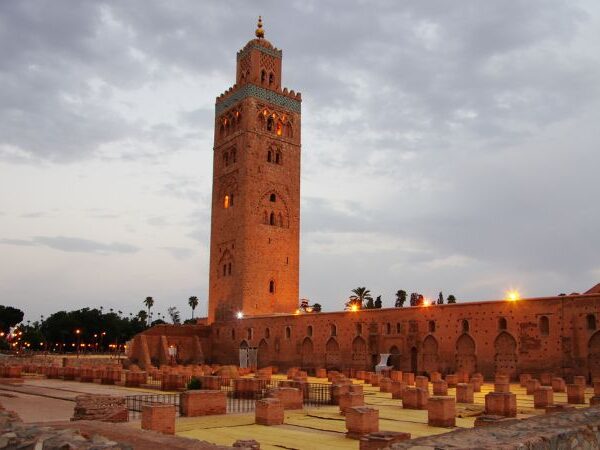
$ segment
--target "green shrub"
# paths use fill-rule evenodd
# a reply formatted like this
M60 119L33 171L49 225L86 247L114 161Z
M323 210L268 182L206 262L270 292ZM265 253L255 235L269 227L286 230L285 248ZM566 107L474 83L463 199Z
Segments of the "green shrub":
M188 382L187 387L188 390L197 390L202 389L202 383L200 379L196 377L192 377L190 381Z

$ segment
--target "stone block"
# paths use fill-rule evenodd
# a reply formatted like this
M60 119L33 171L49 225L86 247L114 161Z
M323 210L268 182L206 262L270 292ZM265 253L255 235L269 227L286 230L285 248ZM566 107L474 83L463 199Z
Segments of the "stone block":
M458 383L456 387L456 401L459 403L474 403L474 391L473 384L469 383Z
M113 385L116 383L121 381L121 377L122 373L121 369L107 368L102 372L101 383L107 385Z
M393 381L390 386L390 390L393 399L402 399L403 392L406 386L406 384L402 381Z
M545 372L540 375L540 382L542 386L552 386L553 373Z
M594 381L593 383L594 395L596 396L600 396L600 381Z
M522 387L526 387L529 380L532 379L532 375L528 373L523 373L519 375L519 380L521 388Z
M266 387L266 381L261 379L255 378L239 378L233 380L233 394L234 398L256 398L258 392L262 392L262 389Z
M383 431L380 432L374 432L360 438L359 450L377 450L389 448L392 444L411 439L410 433Z
M600 404L600 396L594 395L594 396L590 398L590 406L599 406Z
M284 423L284 407L282 402L276 398L265 398L256 402L255 419L256 424L271 426L272 425L280 425Z
M510 383L510 379L508 375L504 374L496 374L495 377L495 384L499 384L498 383L502 384L506 384Z
M390 378L385 377L381 379L379 383L380 392L382 392L386 393L390 392L391 385L392 381Z
M297 374L300 370L300 368L296 367L292 367L287 370L287 379L292 380Z
M180 408L182 416L191 417L226 414L227 399L225 391L218 390L189 390L180 394Z
M363 385L353 384L352 385L348 385L349 391L351 393L357 393L362 394L364 393L364 389Z
M258 441L254 440L242 439L244 440L238 440L233 443L233 448L241 448L245 450L260 450L260 444Z
M146 405L142 407L141 429L155 431L165 434L175 434L175 427L176 409L175 405Z
M274 388L269 390L267 396L271 398L278 398L282 402L284 409L303 409L303 395L301 390L293 388L287 388L281 387L279 388Z
M392 381L402 381L403 379L403 372L401 371L394 370L390 371L390 377Z
M414 373L402 373L402 381L408 386L413 386L415 383L415 377Z
M82 368L80 372L80 381L83 382L93 382L94 380L94 373L92 369L90 368Z
M163 375L161 383L161 390L166 391L171 391L184 390L186 387L186 376L176 373L168 373Z
M415 377L415 386L422 389L429 390L429 381L427 377L425 376L419 376Z
M430 376L430 380L432 383L436 381L440 381L442 380L442 376L440 372L432 372Z
M516 395L512 393L506 393L490 392L485 397L485 414L494 415L498 415L506 417L516 417L517 409Z
M379 431L379 411L376 409L364 406L354 407L346 409L346 437L354 439L359 439L362 437L371 433Z
M470 377L468 372L464 371L460 371L456 373L457 377L457 383L466 383L469 381Z
M433 391L433 395L440 396L444 396L448 395L448 387L446 381L442 380L435 380L437 381L432 381Z
M510 392L510 384L508 383L500 382L496 382L494 385L494 392L496 392L505 393Z
M489 415L481 415L476 418L474 423L474 427L483 427L493 425L512 423L518 423L521 419L512 418L508 418L503 416L495 415Z
M447 374L445 377L448 387L456 387L456 385L458 382L458 376L455 374Z
M483 383L483 379L481 378L471 378L470 382L469 382L473 387L474 392L481 392L481 387Z
M63 372L63 376L64 380L75 380L76 376L76 368L71 366L67 366L69 367L64 367Z
M553 398L553 390L551 386L540 386L540 388L534 392L534 408L546 408L554 403Z
M220 390L221 388L222 383L220 377L214 376L203 376L199 378L202 385L202 388L208 390Z
M340 396L339 401L339 406L341 414L344 415L348 408L359 406L365 406L364 398L364 394L354 393L349 392Z
M125 373L125 386L130 387L138 387L142 385L147 383L147 373L143 371L129 371Z
M346 384L331 384L330 388L332 403L337 405L338 403L339 405L339 400L340 396L350 392L350 385Z
M568 411L571 411L575 409L573 406L565 405L560 404L562 405L553 404L545 408L545 414L549 414Z
M552 385L551 385L554 392L565 392L566 390L566 384L564 379L559 377L554 377L552 380Z
M587 381L585 376L574 376L573 379L573 384L580 385L585 387L587 385Z
M327 378L327 373L326 369L322 368L318 368L317 370L316 368L316 372L315 374L317 378Z
M366 380L366 371L362 370L358 370L357 372L356 370L355 378L362 381Z
M428 392L423 389L409 386L404 389L402 399L402 405L404 409L427 409L428 398L429 398Z
M74 415L71 420L74 421L83 420L109 422L128 422L128 410L126 404L125 398L113 396L85 394L76 396L75 400Z
M372 373L370 376L369 383L374 387L378 387L381 380L383 378L381 374Z
M567 398L569 404L585 404L585 386L580 384L567 384Z
M533 393L537 390L538 390L541 385L541 383L536 379L531 379L527 381L526 386L526 394L529 395L533 395Z
M455 416L456 418L456 403L454 398L446 396L434 396L429 398L427 403L428 417L428 425L438 427L454 427L456 423Z

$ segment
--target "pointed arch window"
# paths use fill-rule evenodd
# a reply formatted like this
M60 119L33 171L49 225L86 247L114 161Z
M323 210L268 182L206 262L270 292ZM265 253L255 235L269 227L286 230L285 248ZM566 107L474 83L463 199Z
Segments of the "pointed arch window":
M281 164L281 152L277 151L276 150L275 157L275 163L277 164Z
M549 334L549 320L547 316L541 316L539 320L539 326L540 334L543 336L548 336Z
M503 331L507 329L507 322L506 318L502 317L501 316L498 320L498 329L501 331Z
M276 202L276 194L272 193L269 198L270 202Z
M269 293L273 294L274 292L275 294L275 282L274 280L270 280L269 283Z
M271 225L275 225L275 216L274 212L271 212L269 219L269 224Z
M313 335L313 329L312 325L309 325L307 328L307 335L308 337L312 337Z
M267 119L267 131L273 131L273 130L275 126L274 120L272 116Z
M261 84L264 84L266 80L266 71L263 69L261 72Z
M271 163L272 161L272 151L270 150L268 150L267 155L267 162Z
M337 336L337 328L335 324L331 324L330 327L330 335L333 336Z
M285 335L287 339L290 339L291 337L291 327L287 326L285 330Z
M462 332L464 333L468 333L469 331L469 322L466 320L462 320Z
M274 75L273 73L269 73L269 85L272 85L274 81Z
M587 326L588 330L592 331L596 330L597 326L596 322L596 318L594 314L589 314L586 319L587 323Z

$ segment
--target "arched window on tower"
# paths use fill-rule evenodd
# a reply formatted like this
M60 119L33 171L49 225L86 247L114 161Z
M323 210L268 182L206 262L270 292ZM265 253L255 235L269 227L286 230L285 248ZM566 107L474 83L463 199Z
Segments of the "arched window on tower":
M592 331L596 330L597 326L596 322L596 318L594 314L589 314L586 319L587 321L587 326L588 330Z
M270 150L268 150L267 155L267 162L272 162L272 151Z
M330 327L330 335L333 336L337 336L337 328L335 324L331 324Z
M269 86L271 86L273 84L274 80L274 75L275 74L271 73L269 75Z
M391 334L391 325L392 324L388 323L386 325L386 334L389 335Z
M547 316L541 316L539 319L539 328L541 336L545 336L549 335L549 320Z
M401 325L402 324L398 323L396 325L396 333L399 334L401 333Z
M282 162L281 153L280 151L276 151L275 154L275 163L277 164L281 164Z
M274 119L271 115L267 120L267 131L273 131L273 130L275 126L274 121Z
M312 325L309 325L307 328L307 335L308 337L312 337L313 333L313 329Z
M270 193L270 202L276 202L276 194L272 193L271 195Z
M428 324L428 328L430 333L434 333L436 329L436 325L435 322L436 321L430 320Z
M274 212L271 212L269 219L269 224L271 225L275 225L275 216Z
M507 322L506 318L502 317L501 316L498 320L498 328L501 332L502 331L507 329Z
M291 327L287 326L285 330L285 335L287 339L290 339L291 337Z
M269 293L273 294L275 291L275 284L274 280L270 280L269 283Z
M277 123L276 132L277 136L282 136L283 132L283 126L281 122L279 122Z
M263 69L261 72L261 84L264 84L266 80L266 71Z
M225 209L226 209L230 207L230 197L229 195L225 195L223 205Z
M469 322L466 320L462 320L462 332L464 333L468 333L469 331Z

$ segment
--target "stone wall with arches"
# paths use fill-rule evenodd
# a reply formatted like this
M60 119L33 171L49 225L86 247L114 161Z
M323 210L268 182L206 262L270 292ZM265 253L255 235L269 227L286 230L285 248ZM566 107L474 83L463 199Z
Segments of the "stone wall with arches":
M567 378L577 375L600 377L600 329L596 329L600 314L600 294L592 294L519 300L515 302L502 301L480 302L424 307L412 307L326 313L268 316L217 322L208 327L211 334L204 353L208 361L224 364L235 363L241 344L257 348L259 365L274 365L281 368L300 366L309 370L322 367L333 369L351 368L372 370L381 353L391 353L389 364L406 371L415 369L419 373L467 371L480 372L490 379L497 371L515 378L520 373L552 372ZM179 327L162 327L163 332Z

